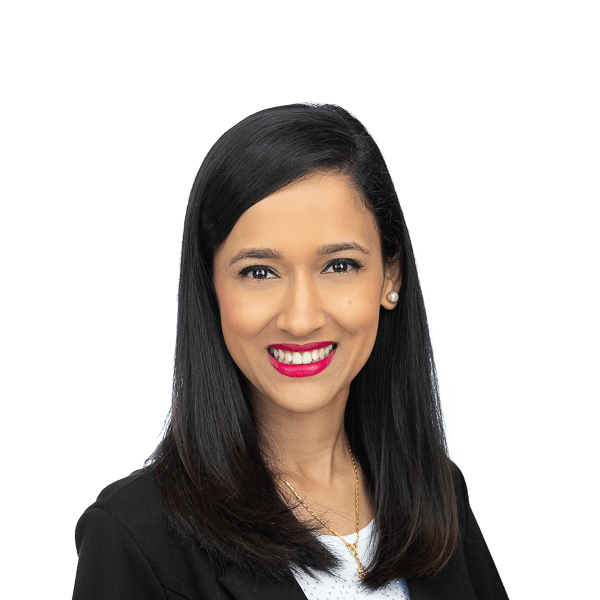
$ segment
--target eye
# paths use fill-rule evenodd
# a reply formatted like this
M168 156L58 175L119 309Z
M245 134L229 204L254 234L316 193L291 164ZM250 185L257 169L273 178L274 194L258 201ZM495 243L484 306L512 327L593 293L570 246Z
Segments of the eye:
M358 261L351 259L344 259L336 259L330 262L323 271L323 273L335 273L344 274L348 273L352 271L357 271L363 267L363 264Z
M257 265L252 265L254 266L247 267L241 270L239 274L241 277L245 277L254 280L259 281L276 278L275 274L272 270L265 266Z

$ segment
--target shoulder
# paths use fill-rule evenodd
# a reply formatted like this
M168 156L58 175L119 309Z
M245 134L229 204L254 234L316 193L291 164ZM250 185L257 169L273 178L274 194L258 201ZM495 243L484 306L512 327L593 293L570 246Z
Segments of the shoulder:
M147 527L149 521L155 524L165 522L166 517L162 509L157 489L154 471L152 468L144 468L136 471L128 476L109 485L101 491L96 501L87 509L85 513L98 509L102 510L127 528L135 530L140 527Z
M468 490L465 478L459 467L453 462L451 462L452 471L455 491L458 503L459 516L463 524L466 517L467 508L469 505L469 499Z
M155 548L166 548L180 544L179 534L171 526L163 509L160 500L153 468L146 468L134 472L129 476L110 484L101 491L96 501L88 507L79 520L76 529L76 543L78 550L84 535L92 536L101 531L106 543L112 543L114 547L122 548L124 536L138 547L143 554L157 559Z
M459 467L451 460L450 463L453 474L455 486L457 493L461 494L466 493L466 482L463 474Z
M76 543L79 559L74 598L148 599L169 597L178 598L220 598L219 591L216 587L215 575L206 553L197 542L183 538L170 523L161 505L154 470L145 468L107 486L100 493L97 499L81 516L76 527Z
M458 501L458 505L461 539L461 545L460 550L454 562L454 568L467 574L472 588L477 598L507 600L506 592L491 555L470 505L466 480L460 469L453 462L453 469L455 488Z

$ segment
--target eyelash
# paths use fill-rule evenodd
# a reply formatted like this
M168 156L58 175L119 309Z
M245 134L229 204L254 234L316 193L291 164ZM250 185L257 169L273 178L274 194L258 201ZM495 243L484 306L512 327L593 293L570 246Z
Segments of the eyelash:
M355 259L342 258L330 261L322 272L324 272L331 268L337 264L341 264L346 265L347 269L346 271L339 271L334 274L346 275L353 271L358 271L363 268L364 264ZM270 268L265 265L253 265L243 269L239 272L239 276L243 278L248 278L255 281L265 281L274 277L259 278L250 277L250 274L255 271L262 270L266 271L268 273L277 277L276 273Z

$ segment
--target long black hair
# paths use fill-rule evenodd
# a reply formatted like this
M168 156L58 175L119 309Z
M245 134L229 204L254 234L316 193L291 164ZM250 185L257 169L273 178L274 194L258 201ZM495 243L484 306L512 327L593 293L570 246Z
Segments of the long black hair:
M458 523L452 464L447 455L435 370L425 310L410 239L393 183L380 151L363 125L348 112L336 105L295 104L267 109L248 117L227 131L209 151L194 181L186 215L182 250L172 411L162 441L152 457L161 501L172 524L181 532L199 542L217 566L232 563L271 578L288 578L294 568L330 571L337 562L305 525L299 522L280 495L259 448L257 429L243 387L243 378L229 354L223 338L212 275L214 250L224 241L244 211L271 194L315 171L343 173L357 186L377 222L384 260L401 262L402 286L395 310L381 310L376 341L370 358L352 383L345 415L345 427L353 450L362 467L375 505L375 526L378 542L365 584L376 588L398 577L415 578L436 576L450 559L458 544Z

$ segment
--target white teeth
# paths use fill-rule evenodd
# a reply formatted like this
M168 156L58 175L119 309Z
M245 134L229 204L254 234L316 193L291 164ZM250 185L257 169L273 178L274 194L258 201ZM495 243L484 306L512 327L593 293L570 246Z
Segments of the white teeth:
M300 353L296 352L292 353L288 351L281 350L271 347L269 350L272 356L281 363L288 364L296 364L294 365L308 364L322 360L329 355L333 351L335 344L328 345L330 346L309 352Z

